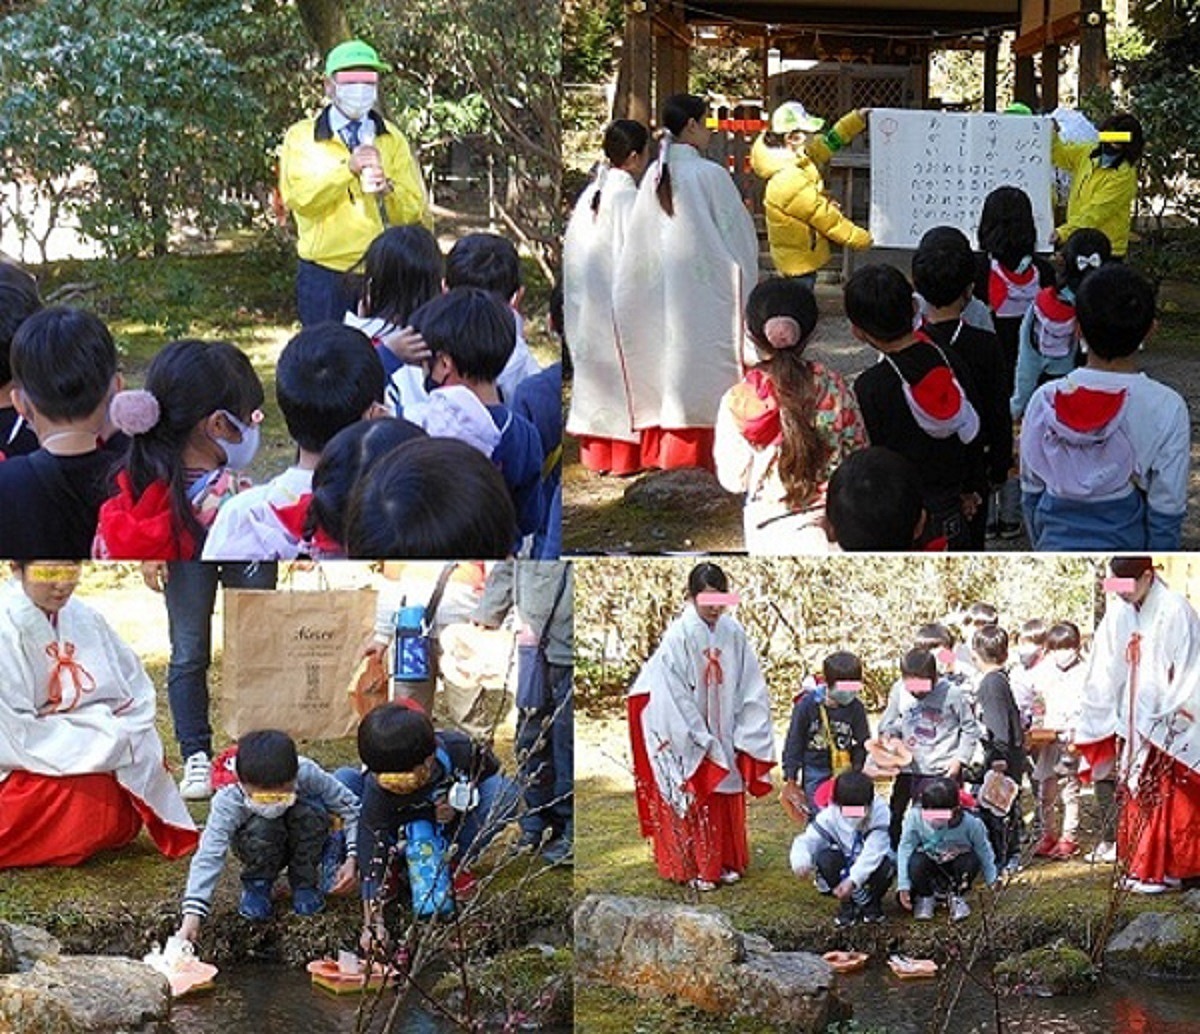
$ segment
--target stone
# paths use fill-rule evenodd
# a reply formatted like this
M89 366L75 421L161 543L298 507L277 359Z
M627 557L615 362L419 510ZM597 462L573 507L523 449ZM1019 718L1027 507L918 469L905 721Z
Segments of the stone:
M1019 993L1042 996L1070 995L1084 993L1093 990L1099 975L1087 953L1060 940L1047 946L1023 952L1005 959L995 967L995 976L998 983Z
M1192 913L1169 913L1147 912L1139 915L1111 939L1105 951L1105 966L1108 971L1133 977L1200 979L1200 915Z
M169 1017L171 1000L167 979L142 962L125 958L101 956L66 956L41 959L27 972L0 977L0 1031L13 1034L112 1034L145 1030Z
M741 508L740 497L728 493L723 489L713 473L701 468L681 468L654 472L643 476L626 488L623 495L624 502L653 510L670 509L685 512L699 512L710 513L732 507Z
M10 927L4 923L0 923L0 975L16 972L19 967L19 958L13 942Z
M62 951L60 942L49 933L39 927L22 924L7 924L8 933L17 956L16 971L28 971L41 959L51 959L60 955Z
M802 1033L824 1031L831 1022L849 1017L850 1009L834 994L832 969L818 956L800 952L775 952L764 938L741 935L720 910L638 898L594 894L584 899L575 914L576 973L579 978L607 984L638 996L678 999L710 1013L765 1020L778 1030Z

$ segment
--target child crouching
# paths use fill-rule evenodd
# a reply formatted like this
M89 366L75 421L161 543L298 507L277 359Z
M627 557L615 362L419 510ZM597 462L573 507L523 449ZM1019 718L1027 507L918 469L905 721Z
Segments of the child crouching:
M842 902L834 922L839 927L848 927L856 922L879 923L885 920L882 901L896 871L888 832L890 813L887 803L875 797L872 780L860 772L843 772L834 782L832 803L818 814L803 832L794 839L789 860L795 874L802 879L816 870L816 886L821 893L834 895Z
M246 733L238 742L236 762L237 782L223 787L213 796L209 818L192 862L182 907L183 920L177 936L194 941L202 919L209 914L213 893L230 848L243 864L239 914L251 920L267 920L272 916L271 891L276 878L286 867L292 890L293 910L298 915L313 915L325 907L320 877L320 861L330 827L330 812L342 817L350 854L339 870L330 892L347 890L356 879L355 834L359 813L358 797L308 758L298 757L294 741L285 733L274 729Z

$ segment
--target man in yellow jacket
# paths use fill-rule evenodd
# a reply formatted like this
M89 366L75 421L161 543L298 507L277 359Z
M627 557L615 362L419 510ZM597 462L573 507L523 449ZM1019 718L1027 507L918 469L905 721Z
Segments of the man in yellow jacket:
M316 117L296 123L286 133L280 159L280 190L283 202L295 216L298 233L297 303L302 326L330 319L341 321L346 311L356 306L356 295L347 288L345 275L360 259L374 238L389 226L418 223L433 227L426 192L418 165L404 136L376 110L379 74L391 70L371 46L357 39L334 46L327 56L325 90L330 102Z
M752 147L751 162L755 173L767 181L764 204L770 252L777 271L785 276L806 278L812 287L818 271L830 258L830 241L856 250L871 247L870 234L843 215L835 200L827 194L820 168L835 152L850 143L866 126L865 111L851 111L823 134L824 120L809 115L798 101L787 101L772 114L771 130L761 134Z

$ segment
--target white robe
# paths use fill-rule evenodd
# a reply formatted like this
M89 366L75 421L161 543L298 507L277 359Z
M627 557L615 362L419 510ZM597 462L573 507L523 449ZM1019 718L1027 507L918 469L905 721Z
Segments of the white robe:
M155 690L135 653L116 635L98 611L73 598L59 611L57 631L44 612L35 606L17 583L0 589L0 782L16 769L47 777L114 772L119 784L141 801L165 823L188 830L196 829L176 786L165 767L162 743L155 728ZM52 652L64 657L73 653L75 672L59 669L57 705L51 694Z
M723 393L739 380L744 307L758 277L758 241L754 224L730 175L719 165L704 158L690 145L672 144L668 155L675 215L667 216L657 199L658 162L652 164L642 181L628 226L626 243L618 262L614 298L617 326L630 382L634 428L712 428Z
M615 270L626 239L626 230L638 191L633 177L623 170L609 169L600 185L600 203L597 213L591 207L599 184L592 182L580 196L568 224L563 245L564 327L574 366L571 403L566 429L569 433L636 443L640 437L634 429L623 356L616 328L613 301Z
M1099 742L1115 734L1126 740L1121 770L1134 787L1149 744L1153 744L1189 768L1200 770L1200 617L1187 600L1156 578L1140 609L1116 597L1109 598L1107 611L1097 631L1084 682L1075 739L1077 743ZM1133 634L1139 633L1141 656L1132 710L1130 706L1130 666L1125 656Z
M707 758L728 772L714 792L735 794L746 790L735 756L740 751L761 762L774 763L776 757L768 691L755 654L741 625L729 615L722 615L711 630L690 604L682 616L669 626L657 650L645 664L629 694L650 694L642 718L646 747L659 791L680 816L686 813L692 802L684 786ZM724 676L718 685L705 686L706 651L715 650Z

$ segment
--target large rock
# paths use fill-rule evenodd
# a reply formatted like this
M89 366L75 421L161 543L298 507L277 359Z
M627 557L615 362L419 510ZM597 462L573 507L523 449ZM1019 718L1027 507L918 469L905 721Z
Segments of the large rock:
M13 943L11 933L7 924L0 922L0 975L16 972L19 967L19 961L16 949Z
M1114 972L1136 977L1187 979L1200 979L1200 915L1185 913L1164 913L1148 912L1137 916L1132 922L1112 938L1105 952L1106 968Z
M168 1018L171 1004L170 991L166 978L141 962L123 958L99 956L72 956L39 960L28 972L0 977L0 1030L7 1034L111 1034L143 1030Z
M577 909L575 921L576 974L581 978L608 984L642 997L664 997L682 1000L711 1013L762 1018L782 1031L823 1032L830 1023L849 1016L850 1010L833 992L833 972L821 958L807 953L775 952L763 938L743 936L720 911L641 898L590 895Z
M0 965L0 972L21 972L29 970L39 961L45 959L52 959L60 955L62 950L60 942L45 930L31 925L0 923L0 945L7 938L16 954L16 965L10 969L5 969Z

